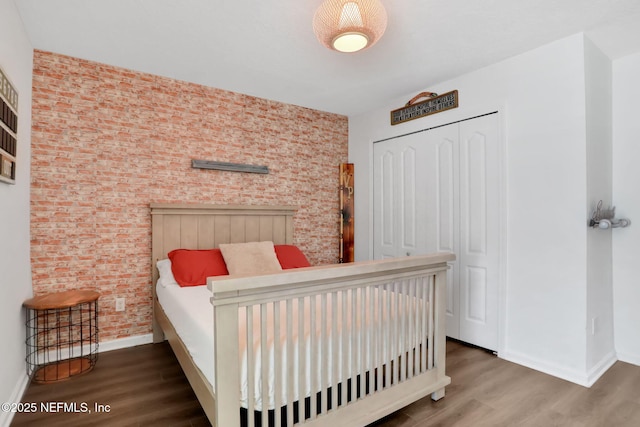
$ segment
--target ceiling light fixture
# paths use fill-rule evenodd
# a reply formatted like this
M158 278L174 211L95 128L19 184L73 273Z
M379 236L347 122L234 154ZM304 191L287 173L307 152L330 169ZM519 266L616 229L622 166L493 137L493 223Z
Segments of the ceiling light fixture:
M358 51L374 45L384 33L387 23L387 13L379 0L325 0L316 11L313 20L313 29L320 43L330 49L349 53Z

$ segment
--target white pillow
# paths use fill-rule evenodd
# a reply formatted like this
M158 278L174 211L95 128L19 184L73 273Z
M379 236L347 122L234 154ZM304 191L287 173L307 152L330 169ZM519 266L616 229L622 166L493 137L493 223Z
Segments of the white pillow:
M159 273L159 277L158 282L162 287L173 286L179 286L174 277L171 268L171 263L170 259L157 260L157 266Z
M281 266L276 255L273 242L269 241L261 242L238 243L232 244L220 244L219 246L228 270L231 275L257 275L280 271L282 270Z

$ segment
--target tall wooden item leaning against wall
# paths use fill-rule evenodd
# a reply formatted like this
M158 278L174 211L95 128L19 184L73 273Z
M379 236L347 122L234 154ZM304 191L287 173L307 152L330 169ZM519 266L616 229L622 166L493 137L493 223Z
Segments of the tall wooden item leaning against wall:
M339 190L340 198L340 254L339 263L346 263L354 261L354 165L351 163L342 163L340 166L340 186Z
M15 169L16 161L18 110L18 95L16 90L2 69L0 69L0 182L15 184Z

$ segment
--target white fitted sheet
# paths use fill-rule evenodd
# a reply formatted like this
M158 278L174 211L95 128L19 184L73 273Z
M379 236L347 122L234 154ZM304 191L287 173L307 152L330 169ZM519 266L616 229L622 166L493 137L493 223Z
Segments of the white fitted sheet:
M210 301L212 294L205 286L186 287L170 286L156 286L157 297L169 319L188 350L194 362L211 384L215 386L214 368L213 307ZM281 322L279 342L281 346L282 367L286 367L281 373L280 384L285 384L286 375L293 374L295 387L293 401L299 399L298 339L298 320L297 300L292 304L293 332L293 366L288 365L285 346L286 338L286 305L281 304L280 314ZM261 372L260 341L259 332L261 323L260 308L256 306L253 310L253 354L255 358L254 371L254 409L262 410L262 380L257 374ZM248 408L248 393L246 337L246 311L243 307L239 311L239 324L241 368L241 407ZM270 328L267 341L269 366L268 379L268 409L275 409L274 333ZM304 335L305 363L304 393L306 398L311 395L310 367L311 352L309 324L305 321ZM358 359L353 373L350 363L347 378L366 371L371 362L371 354L365 354L365 360ZM322 349L320 313L319 308L316 312L316 327L315 358L318 359ZM314 379L316 386L316 392L322 389L322 372L318 369L312 369L317 373ZM332 354L331 327L326 329L327 354ZM332 386L330 377L332 358L328 358L325 386ZM267 311L267 322L273 326L273 306L269 303ZM355 314L357 331L362 331L361 312ZM289 402L286 387L282 386L281 403ZM407 342L408 348L414 346L419 340L419 331L414 331L415 342L411 344ZM396 357L402 352L398 349L394 355L384 355L386 361ZM391 321L384 308L380 310L384 321ZM342 378L342 364L339 364L337 378ZM349 316L345 330L351 330L351 317ZM327 308L330 318L331 300L327 298ZM367 313L365 317L365 326L370 322L371 316ZM309 314L309 303L307 299L304 312ZM340 335L342 325L338 323L336 329ZM357 348L353 350L359 355L359 343ZM348 308L351 304L349 298L347 304ZM343 339L338 336L338 343ZM342 306L340 298L338 307ZM423 307L421 302L417 307ZM377 318L377 312L372 317ZM364 363L365 369L360 366Z
M214 385L214 357L213 330L213 307L210 301L212 294L205 286L182 287L176 286L166 286L156 285L156 291L157 297L165 313L189 352L195 364L211 384Z

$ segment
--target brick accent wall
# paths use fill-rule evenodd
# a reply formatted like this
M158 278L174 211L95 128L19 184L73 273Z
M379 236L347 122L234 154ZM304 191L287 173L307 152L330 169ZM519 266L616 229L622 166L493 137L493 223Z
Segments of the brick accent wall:
M34 294L71 289L93 289L100 292L100 340L105 341L149 333L151 329L150 223L149 202L159 202L280 205L299 206L294 222L296 244L307 254L312 264L335 263L338 257L338 164L347 161L348 131L347 117L258 98L36 50L34 54L31 196L31 251ZM269 166L269 175L191 169L192 158ZM115 297L126 297L126 312L115 312Z

